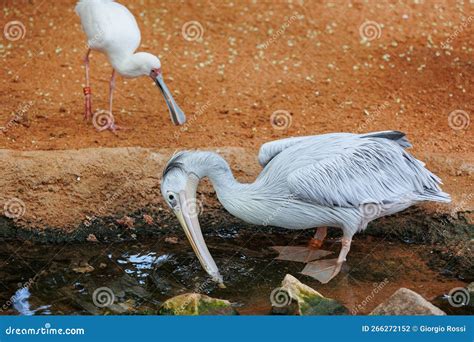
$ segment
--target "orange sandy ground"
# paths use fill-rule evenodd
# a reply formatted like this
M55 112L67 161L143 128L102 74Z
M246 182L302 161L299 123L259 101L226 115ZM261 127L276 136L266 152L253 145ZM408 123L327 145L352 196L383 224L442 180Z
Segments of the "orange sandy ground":
M35 150L128 146L194 148L231 145L256 148L265 141L290 136L340 131L360 132L393 129L405 131L415 146L415 152L473 152L473 124L466 121L473 112L473 53L474 3L468 2L417 0L404 4L387 1L352 2L340 1L321 3L313 1L264 2L248 1L123 1L136 16L142 31L142 50L156 53L161 58L165 80L188 117L188 123L180 129L172 125L162 97L150 79L118 79L115 111L117 123L131 129L115 136L109 132L98 133L91 124L83 122L83 95L84 71L82 59L87 47L79 20L74 11L75 1L4 0L0 16L2 25L18 19L25 27L24 37L14 41L7 40L4 33L0 46L1 71L0 98L2 105L0 124L8 128L5 134L0 133L0 148ZM108 79L112 70L104 56L93 52L92 63L93 110L107 108ZM196 41L186 41L182 35L183 24L197 20L202 27L202 38ZM271 126L271 114L279 109L291 113L290 128L279 130ZM377 22L380 37L368 42L361 39L359 27L367 20ZM452 129L447 118L452 110L462 110L461 121L453 122L464 129ZM449 38L451 46L443 49ZM17 120L7 125L17 114Z

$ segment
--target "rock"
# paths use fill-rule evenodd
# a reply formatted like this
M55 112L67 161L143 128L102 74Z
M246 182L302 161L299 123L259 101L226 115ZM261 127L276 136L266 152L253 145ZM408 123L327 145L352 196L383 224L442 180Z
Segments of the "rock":
M187 293L169 299L163 303L158 311L158 314L163 315L237 315L237 313L229 301L225 300L212 298L205 295L194 293Z
M474 282L471 282L467 287L468 292L469 296L469 305L472 307L474 307Z
M134 305L135 307L135 301L131 299L128 300L124 302L115 304L115 303L112 304L106 307L107 311L113 314L129 314L135 312Z
M378 305L369 315L446 315L446 313L426 300L422 296L415 292L406 288L400 288L389 298L384 302Z
M78 266L71 269L74 271L74 272L83 274L84 273L89 273L94 271L94 267L90 265L87 263L80 263L82 264Z
M172 244L177 244L178 242L178 237L166 237L165 240L165 242Z
M92 242L98 242L98 240L94 234L89 234L87 238L87 241Z
M125 216L121 219L116 220L117 223L122 226L129 229L134 229L135 220L132 218L128 216Z
M288 273L282 282L282 287L274 289L270 297L272 304L272 313L289 315L293 314L302 315L343 315L349 313L348 309L334 299L324 297L324 296L312 288L302 283L297 279Z
M472 295L474 295L474 282L471 282L467 287L468 292Z
M149 215L148 214L144 214L143 217L144 221L149 225L153 224L154 222L153 218Z

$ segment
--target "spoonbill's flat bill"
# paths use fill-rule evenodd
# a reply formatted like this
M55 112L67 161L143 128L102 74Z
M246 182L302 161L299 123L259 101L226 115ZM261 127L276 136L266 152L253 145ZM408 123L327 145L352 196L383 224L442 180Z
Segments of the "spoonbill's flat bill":
M124 77L131 78L142 76L148 76L152 78L163 94L170 113L172 122L177 125L184 124L186 119L184 114L175 101L164 81L162 76L161 63L158 57L146 52L135 52L140 45L141 35L137 22L131 12L124 6L112 0L79 0L75 9L81 20L82 26L88 41L88 48L84 61L85 65L86 85L84 89L85 99L85 119L89 120L92 116L89 59L91 50L99 51L106 54L113 69L110 81L109 96L109 114L111 118L111 123L107 128L115 131L117 127L114 123L112 112L116 72Z
M369 222L382 216L393 214L421 201L449 202L451 197L440 189L441 180L424 167L423 163L404 150L411 146L403 133L396 131L384 131L364 134L337 133L284 139L267 143L261 147L258 158L263 170L253 184L242 184L236 181L227 162L215 152L185 151L172 156L164 171L160 188L165 200L175 213L203 267L215 281L222 283L223 279L204 241L197 216L190 214L189 204L195 202L196 190L200 179L207 177L211 180L219 200L231 214L251 224L276 226L291 229L303 229L319 227L303 258L298 253L302 247L284 248L280 247L280 259L308 262L302 273L326 283L338 274L350 248L353 235L357 232L364 230ZM331 253L317 250L322 244L326 234L326 227L337 227L343 230L342 247L338 258L312 261Z

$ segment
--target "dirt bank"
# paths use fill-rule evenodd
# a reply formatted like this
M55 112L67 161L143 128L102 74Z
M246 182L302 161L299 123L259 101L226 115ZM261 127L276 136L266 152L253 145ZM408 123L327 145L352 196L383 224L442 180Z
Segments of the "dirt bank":
M107 149L93 149L58 151L43 151L25 152L1 150L0 155L2 162L0 181L3 214L13 219L17 224L34 229L54 228L72 231L89 218L96 217L118 216L132 213L140 208L151 207L161 212L163 208L159 182L164 165L172 154L172 149L155 151L142 148L109 148ZM223 156L238 166L235 173L243 179L252 177L257 172L258 164L253 160L254 156L239 148L222 149ZM204 186L202 191L209 193L211 188Z
M129 214L143 208L153 208L166 214L168 210L164 209L159 184L163 167L173 152L171 149L155 150L140 148L118 148L92 149L56 151L32 151L24 152L8 150L1 150L2 169L0 173L0 185L5 217L9 217L19 225L34 229L55 228L70 232L92 217L119 216ZM444 179L446 191L451 193L455 201L449 205L425 205L426 210L439 213L450 213L472 211L474 201L471 195L473 162L467 159L465 155L425 155L433 169ZM260 170L253 150L238 148L223 148L217 149L230 163L238 179L244 182L253 180ZM217 207L212 188L206 183L201 188L207 206Z

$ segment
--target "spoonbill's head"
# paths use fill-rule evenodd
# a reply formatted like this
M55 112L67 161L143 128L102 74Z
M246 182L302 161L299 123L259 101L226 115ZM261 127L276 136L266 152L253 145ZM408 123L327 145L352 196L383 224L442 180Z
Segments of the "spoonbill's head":
M224 287L223 283L223 279L207 247L203 237L198 218L199 210L199 206L196 200L196 193L198 185L200 179L199 172L195 172L192 165L194 157L193 152L180 152L171 158L164 170L161 185L161 190L165 201L174 212L180 223L189 241L203 268L219 286Z
M170 91L166 85L163 79L162 74L161 63L159 58L149 53L142 52L140 53L134 54L138 57L140 65L139 66L141 75L146 75L152 78L162 93L169 109L170 114L172 122L176 125L181 125L186 122L186 118L184 113L177 104L174 99Z

